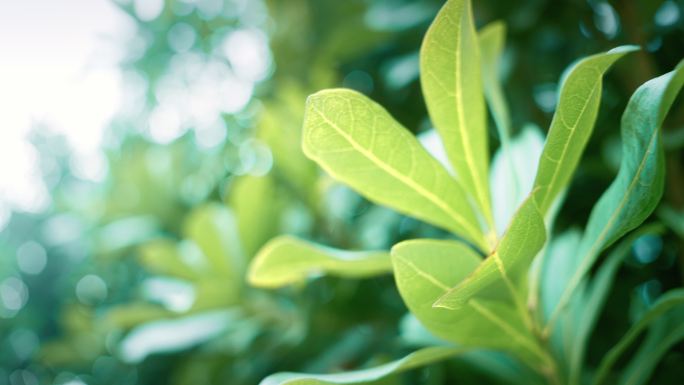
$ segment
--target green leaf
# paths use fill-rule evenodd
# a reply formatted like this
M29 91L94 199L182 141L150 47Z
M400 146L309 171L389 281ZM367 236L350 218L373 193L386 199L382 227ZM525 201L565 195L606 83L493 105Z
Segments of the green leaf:
M452 288L435 302L434 306L450 309L457 309L463 306L472 298L477 295L497 300L518 300L522 297L518 291L532 261L537 254L542 248L546 240L544 222L533 198L529 197L520 207L499 244L489 256L466 278Z
M235 215L240 237L245 253L249 258L253 257L261 246L276 233L278 224L277 205L277 196L275 190L275 184L271 176L258 176L246 175L238 178L232 186L228 200Z
M295 373L278 373L265 378L259 385L324 385L347 384L362 384L383 379L396 374L443 360L452 356L460 354L468 350L463 348L443 347L430 347L416 351L401 359L373 368L334 374L315 375L311 374Z
M466 196L455 180L448 173L420 144L415 137L392 118L381 106L355 91L342 89L320 91L308 98L305 120L303 148L306 155L314 160L335 178L350 186L371 200L454 232L472 242L484 250L487 246L475 216L467 202Z
M578 254L581 259L581 263L568 284L556 310L562 308L576 287L593 264L602 251L623 235L643 222L654 210L662 195L664 180L664 165L662 144L660 138L660 128L669 109L684 83L684 65L680 64L675 70L645 83L632 96L622 118L622 135L623 145L621 166L617 176L592 210Z
M605 355L598 368L593 383L595 385L601 384L606 378L617 361L627 350L641 333L654 322L668 312L674 309L681 309L684 304L684 289L676 289L663 294L651 308L636 324L632 326L614 347Z
M517 352L529 361L534 361L537 348L513 308L503 303L495 303L484 300L471 301L457 310L447 309L433 306L435 301L468 276L482 263L482 259L472 249L457 241L420 239L401 242L393 247L391 252L395 279L400 293L405 303L411 312L428 330L436 336L459 345L495 348Z
M469 197L476 203L490 228L494 228L489 195L488 178L488 154L486 117L479 55L478 38L475 31L470 0L449 0L440 10L425 36L421 47L420 58L421 85L431 119L440 134L445 145L446 151L454 167L456 175Z
M260 250L250 267L248 277L250 284L260 287L274 288L304 281L308 277L324 273L344 277L367 277L391 272L392 267L389 254L381 251L360 251L354 252L335 249L311 243L289 236L280 236L270 241Z
M567 71L561 84L559 102L553 117L542 156L540 157L539 166L535 182L535 198L543 215L545 215L561 192L568 184L581 157L583 151L591 135L598 111L601 97L602 83L602 76L615 62L629 52L635 51L638 47L628 46L621 46L610 51L585 58L576 63Z
M484 88L484 94L497 127L498 133L503 146L505 147L510 139L511 133L511 121L509 109L507 105L501 83L499 78L500 74L500 64L505 42L506 30L506 26L504 22L497 21L491 23L480 29L479 34L479 43L481 58L482 73Z

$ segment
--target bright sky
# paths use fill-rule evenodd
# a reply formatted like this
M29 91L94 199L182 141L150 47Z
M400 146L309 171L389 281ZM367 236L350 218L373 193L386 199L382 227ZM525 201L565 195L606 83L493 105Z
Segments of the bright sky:
M22 0L18 1L0 1L0 230L6 220L8 207L29 211L38 211L48 203L49 197L37 176L36 155L26 141L27 135L35 122L43 122L54 131L64 133L77 154L84 160L97 156L104 127L119 107L121 91L120 74L116 66L121 54L120 36L132 33L132 22L108 0ZM84 171L86 177L99 178L98 169Z

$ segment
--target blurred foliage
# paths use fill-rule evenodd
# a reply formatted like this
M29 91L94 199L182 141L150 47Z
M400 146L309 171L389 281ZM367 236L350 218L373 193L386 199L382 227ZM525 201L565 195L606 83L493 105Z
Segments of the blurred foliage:
M407 352L420 336L403 317L406 311L390 276L359 280L314 277L308 285L270 291L249 288L245 282L245 270L254 253L273 235L287 233L345 249L382 250L403 239L441 235L440 230L372 204L326 177L300 151L300 133L306 96L321 88L342 86L357 89L380 103L404 125L418 134L430 128L418 80L418 48L423 35L442 2L437 0L264 0L167 0L160 15L151 20L139 16L133 1L116 0L135 24L133 33L120 39L126 53L121 65L126 93L121 112L111 123L106 149L108 172L104 182L85 181L74 175L66 141L36 128L33 140L53 204L40 214L14 212L0 237L0 384L254 384L270 373L285 370L331 372L386 362ZM573 59L631 42L646 47L633 61L619 64L606 79L598 123L558 221L558 233L585 224L592 205L612 180L620 160L619 119L629 96L640 83L675 66L684 51L684 3L680 1L572 1L536 0L523 2L473 1L477 25L503 19L509 30L502 75L516 133L529 121L546 128L550 122L559 75ZM684 148L684 110L679 103L665 123L668 169L665 200L651 221L666 224L667 232L638 239L629 254L593 335L588 360L597 363L643 308L668 289L681 286L684 273ZM475 364L477 357L466 357L407 374L403 382L418 384L480 383L496 375ZM655 373L654 383L681 383L684 351L680 345L668 353Z

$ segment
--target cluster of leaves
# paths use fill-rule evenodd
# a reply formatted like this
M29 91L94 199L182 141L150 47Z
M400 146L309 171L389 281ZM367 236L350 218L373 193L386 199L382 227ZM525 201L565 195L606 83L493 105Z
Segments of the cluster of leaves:
M684 64L640 86L629 101L622 118L622 159L617 176L592 209L584 233L552 234L553 224L567 188L593 130L600 103L603 76L614 63L637 48L627 45L582 59L571 66L562 78L556 111L540 154L526 154L540 134L533 130L510 139L510 119L497 76L505 29L502 24L492 24L476 33L469 0L450 0L444 5L425 36L420 54L421 84L430 116L447 154L431 154L382 107L356 91L344 89L325 90L308 97L304 126L303 151L329 174L371 200L449 231L456 238L407 240L393 246L390 254L333 250L291 238L278 238L264 247L251 266L250 281L257 286L272 287L300 281L306 273L359 276L391 270L403 300L410 311L430 333L454 347L428 347L391 364L374 369L337 375L276 374L263 382L271 384L318 383L322 384L361 383L474 349L502 350L532 370L519 383L602 383L614 375L622 383L645 383L663 354L684 336L677 325L684 309L684 293L679 288L663 295L607 354L597 367L587 366L584 359L588 339L619 266L636 236L658 230L645 226L613 247L623 236L638 227L655 209L663 193L665 166L660 129L684 82ZM485 98L496 123L501 144L490 174L489 168ZM650 335L621 373L613 367L640 334L648 329ZM610 247L611 252L593 275L589 274L597 259ZM513 378L521 370L512 364L504 377Z
M681 284L668 263L639 265L616 281L622 261L665 238L662 260L675 256L684 234L675 183L668 183L669 203L658 208L658 217L673 233L656 224L640 226L658 201L663 180L660 143L667 147L668 179L677 182L678 131L655 136L681 77L680 71L643 86L625 112L623 165L615 182L594 211L584 234L571 226L584 225L591 204L614 175L610 151L624 95L680 58L681 27L653 24L658 2L614 2L625 27L608 37L595 20L605 15L607 3L563 4L549 0L520 4L483 0L476 3L477 20L506 19L509 41L504 51L505 25L495 22L475 32L467 2L450 1L428 34L431 43L418 52L420 39L443 0L366 0L165 1L163 13L153 21L139 20L133 1L117 0L138 26L121 69L143 95L112 123L106 183L87 183L69 174L69 154L52 140L38 146L46 171L58 169L60 175L46 175L54 204L50 211L36 216L15 213L9 227L0 233L0 286L24 281L29 301L0 331L0 381L104 384L137 383L252 384L274 371L343 372L329 375L276 374L263 383L483 383L590 382L644 382L681 334L680 294L670 292L654 305L632 286L656 276L666 289ZM230 65L222 55L221 41L236 29L263 29L269 36L274 71L254 88L254 97L241 112L220 115L227 137L208 146L190 129L171 144L154 143L145 134L148 119L163 97L164 83L178 75L185 83L202 85L204 71L187 70L180 63ZM537 96L571 58L614 45L617 40L649 46L603 81L602 73L631 47L593 56L575 64L567 74L545 148L543 132L527 121L543 123L552 116ZM45 271L36 276L15 270L17 248L26 244L43 246L48 262ZM195 33L191 47L172 44L179 22ZM632 163L641 155L648 166L631 194L621 194L639 167ZM304 117L306 94L339 84L358 90L326 90L311 97ZM496 139L490 142L484 97L496 127ZM273 166L267 175L248 166L272 158ZM629 300L634 327L619 340L630 319L622 314ZM624 195L631 197L621 214L609 220ZM322 173L301 151L303 120L305 152L328 173ZM561 163L556 150L567 142L568 155ZM430 130L422 93L437 131ZM570 138L564 124L575 121L577 126ZM670 350L670 368L680 363ZM375 368L344 374L363 365ZM419 141L396 121L418 134ZM385 106L391 115L362 93Z

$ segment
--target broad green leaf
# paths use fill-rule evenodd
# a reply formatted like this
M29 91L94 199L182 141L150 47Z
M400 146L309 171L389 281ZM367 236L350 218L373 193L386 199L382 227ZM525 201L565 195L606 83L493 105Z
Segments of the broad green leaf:
M440 361L467 351L467 349L450 347L430 347L416 351L401 359L373 368L353 371L335 374L325 374L319 375L299 373L279 373L271 375L263 380L259 385L325 385L348 384L365 384L372 381L377 381L399 373Z
M304 281L307 277L324 274L346 277L367 277L391 272L392 267L389 254L381 251L358 251L354 252L335 249L311 243L289 236L280 236L270 241L260 250L250 267L248 277L250 284L260 287L274 288Z
M415 137L392 118L381 106L356 91L342 89L320 91L308 98L305 118L303 147L305 154L315 161L335 178L350 186L371 200L454 232L472 242L484 250L487 246L476 217L472 210L464 193L458 184L440 164L424 150Z
M573 65L566 73L561 83L559 100L551 124L544 149L539 161L539 166L535 182L535 198L543 215L550 209L554 201L569 182L581 157L583 151L592 133L599 107L602 90L602 76L616 61L628 53L638 49L632 46L621 46L610 51L585 58Z
M238 235L237 227L231 211L222 205L214 204L207 204L196 209L191 213L185 224L185 235L197 245L207 259L213 273L231 280L236 287L242 280L242 273L244 269L244 259Z
M627 332L613 348L605 355L598 368L592 384L597 385L603 383L617 361L627 350L632 344L642 333L645 329L658 320L665 314L676 309L680 310L684 308L684 289L676 289L663 294L638 322L630 328Z
M543 148L544 138L537 126L531 124L524 127L522 131L512 139L509 145L500 147L493 157L490 175L490 181L495 223L498 235L503 234L515 211L529 194L532 189L539 159Z
M503 148L507 145L511 135L511 121L509 109L506 101L499 77L500 75L500 64L505 42L506 30L506 25L502 22L499 21L491 23L479 30L479 43L481 58L482 73L484 88L484 94L495 122Z
M392 259L396 283L403 300L411 312L434 335L448 341L462 345L494 348L517 352L529 361L534 361L538 353L537 348L516 313L514 308L503 303L494 303L483 300L474 300L456 310L434 307L435 300L443 295L473 272L483 261L472 249L457 241L423 239L402 242L392 247Z
M638 350L622 372L620 379L619 384L624 385L637 385L646 384L664 355L676 344L684 340L684 309L680 308L663 316L652 325L643 341L639 345Z
M229 192L228 201L235 215L240 237L246 256L253 257L261 246L276 233L278 224L277 205L277 196L275 190L275 183L270 175L260 176L245 175L237 179Z
M537 254L543 247L546 240L544 222L533 198L529 197L521 206L513 218L506 232L493 252L470 274L437 300L433 306L451 309L457 309L463 306L476 295L498 300L512 299L516 301L521 299L518 291L532 261Z
M577 290L582 301L577 301L572 311L579 316L578 322L574 322L570 325L572 330L571 345L571 353L569 357L570 369L570 385L579 383L584 356L588 340L601 312L613 283L619 267L628 255L635 241L640 237L646 234L651 234L657 231L662 231L661 226L646 226L620 242L617 246L608 256L584 290Z
M623 235L643 222L654 210L662 195L664 180L664 165L662 144L660 140L660 128L667 113L684 83L684 65L680 64L675 70L645 83L632 96L622 118L622 135L623 145L621 166L617 176L592 210L578 254L581 259L581 264L574 274L560 300L558 309L562 308L575 288L603 250Z
M421 47L420 58L421 85L430 116L445 145L446 151L454 167L456 175L469 197L476 203L489 227L493 228L493 224L488 185L488 152L486 115L481 74L478 41L474 25L470 0L449 0L440 10L425 36Z

